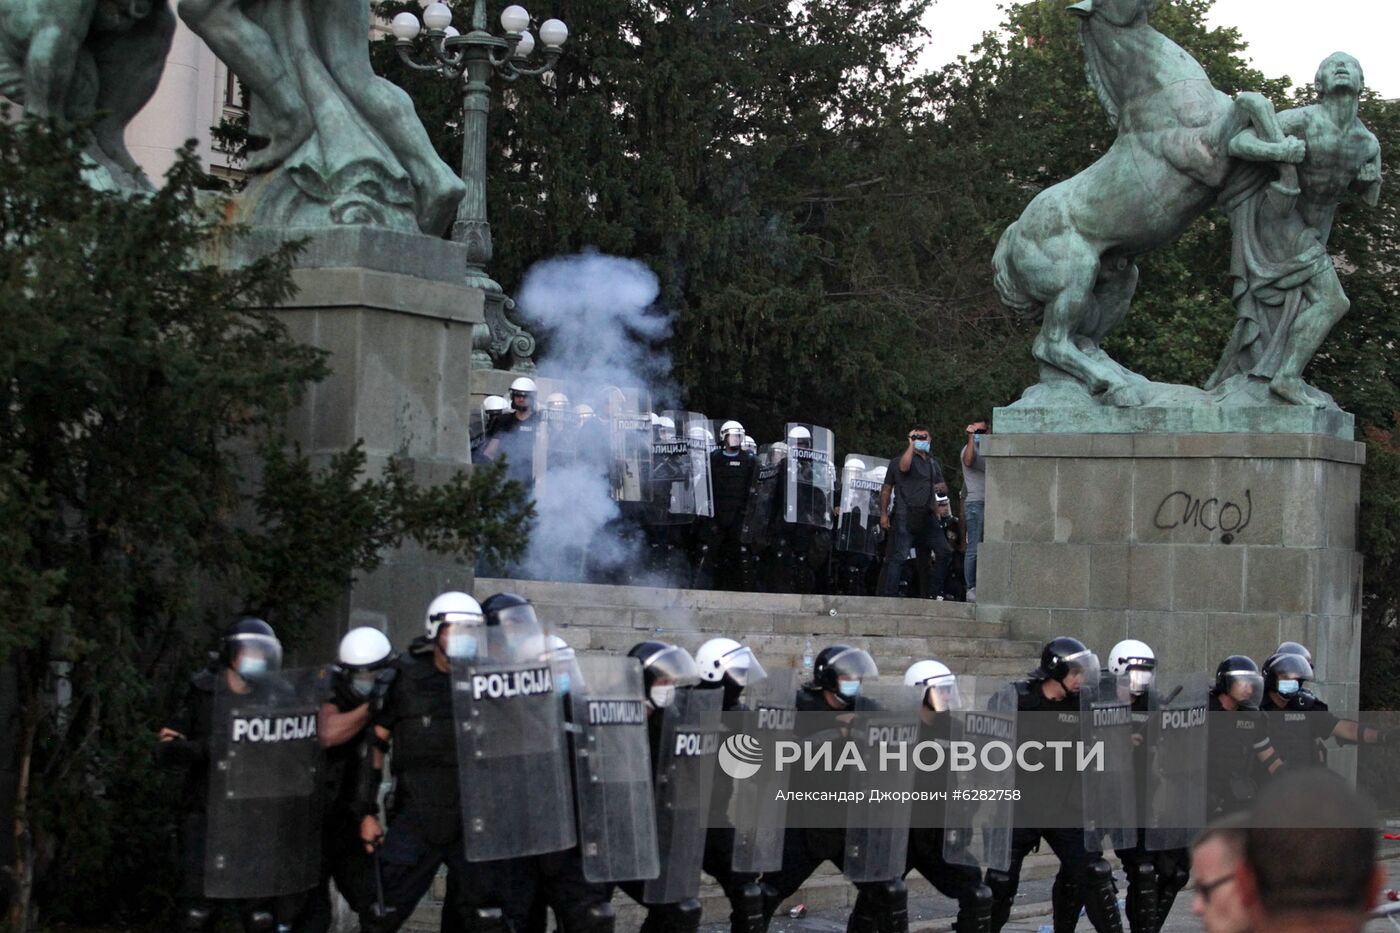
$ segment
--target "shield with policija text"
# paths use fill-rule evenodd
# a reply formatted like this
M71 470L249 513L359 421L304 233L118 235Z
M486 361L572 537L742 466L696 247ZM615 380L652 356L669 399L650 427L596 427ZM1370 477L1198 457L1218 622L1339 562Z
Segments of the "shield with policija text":
M778 742L793 740L796 721L795 702L799 672L790 668L774 669L760 682L743 690L743 713L728 715L743 723L742 735L731 740L736 746L728 753L738 755L746 750L751 758L761 758L762 766L751 778L734 781L731 811L735 834L732 867L735 872L755 873L778 870L782 865L787 806L785 796L791 777L791 768L775 768Z
M646 520L649 525L660 526L691 523L697 518L714 516L714 508L710 473L708 420L701 414L682 411L666 411L659 417L654 429L650 474L648 479Z
M1187 848L1207 822L1207 737L1210 676L1202 672L1177 673L1157 671L1149 697L1149 718L1144 731L1145 763L1143 785L1146 803L1142 809L1145 814L1144 846L1150 851L1166 851Z
M579 681L570 692L572 745L577 803L578 836L585 878L596 883L655 878L659 872L651 765L642 669L635 657L582 656L578 658Z
M721 727L722 691L686 687L677 690L672 705L664 709L654 770L655 806L660 874L644 884L643 902L647 904L672 904L698 895L701 869Z
M903 877L906 863L915 772L914 754L919 738L919 709L924 691L903 684L879 685L866 682L854 703L849 738L856 746L864 768L850 770L853 791L861 798L848 802L842 873L854 883L886 881Z
M998 677L959 676L958 682L958 703L951 713L950 743L962 743L967 759L978 763L977 768L948 769L944 835L944 858L951 864L1006 871L1010 863L1010 845L1014 819L1014 803L1018 792L1015 767L996 769L981 766L982 762L1002 760L1001 749L1012 756L1017 745L1017 695L1014 687Z
M811 424L790 423L786 427L787 444L786 477L786 488L783 519L788 523L831 529L833 525L834 492L836 476L834 435L830 430Z
M298 893L315 886L319 879L321 827L321 752L318 740L317 716L324 687L318 670L279 671L246 680L221 670L217 676L213 709L204 871L204 895L215 899L258 899Z
M511 651L496 649L474 659L452 661L452 694L457 737L458 770L466 856L469 861L485 861L542 854L571 848L576 842L569 760L564 721L564 698L556 691L556 670L545 653L542 638L533 633L516 641ZM488 646L504 645L511 636L496 637L488 626Z
M1126 849L1136 844L1138 819L1134 759L1132 696L1128 677L1104 669L1097 679L1083 684L1080 691L1081 726L1086 747L1092 756L1081 774L1086 848L1092 852Z
M777 512L787 464L781 449L771 445L763 445L757 455L757 464L749 492L740 533L741 541L758 553L765 552L772 541L779 518Z
M883 471L888 469L888 460L861 454L851 454L846 457L842 470L840 514L836 531L835 547L837 551L874 556L883 537L880 521L880 498L883 485Z

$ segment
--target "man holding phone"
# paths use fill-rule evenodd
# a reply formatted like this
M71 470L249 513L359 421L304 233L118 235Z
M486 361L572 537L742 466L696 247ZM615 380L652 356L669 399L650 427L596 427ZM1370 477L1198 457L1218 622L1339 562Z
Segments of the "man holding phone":
M878 591L881 596L896 596L905 561L911 546L916 553L920 597L942 594L943 577L931 564L930 553L938 555L937 570L946 568L944 557L952 552L935 514L937 495L947 496L947 487L940 465L931 455L931 436L927 426L917 425L908 433L908 445L901 455L892 459L880 496L881 527L888 532L888 545ZM889 508L892 497L894 502L893 514Z
M983 536L986 480L985 464L980 449L982 438L989 433L988 421L978 420L968 425L966 429L966 442L961 455L963 467L964 491L965 539L964 574L967 590L966 599L970 602L976 602L977 561L978 548Z

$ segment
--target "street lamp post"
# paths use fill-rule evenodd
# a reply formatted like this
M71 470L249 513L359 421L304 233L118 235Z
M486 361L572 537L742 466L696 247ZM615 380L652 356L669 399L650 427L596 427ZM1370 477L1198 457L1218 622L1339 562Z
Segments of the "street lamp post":
M461 176L466 188L452 228L452 240L466 247L466 284L482 288L486 296L487 323L490 327L490 357L508 360L504 368L527 368L534 348L534 338L506 318L503 312L513 305L486 270L494 252L487 213L486 182L490 81L494 73L509 81L548 73L554 68L569 34L566 25L558 19L546 19L538 29L545 62L532 68L527 61L537 43L529 30L530 14L520 5L508 5L499 16L505 36L493 36L487 29L485 0L473 0L469 33L462 35L452 26L452 10L443 2L433 2L424 9L421 20L412 12L397 13L391 24L400 58L413 69L432 72L453 81L460 80L463 97L463 144ZM413 55L416 41L426 26L428 59L420 62Z

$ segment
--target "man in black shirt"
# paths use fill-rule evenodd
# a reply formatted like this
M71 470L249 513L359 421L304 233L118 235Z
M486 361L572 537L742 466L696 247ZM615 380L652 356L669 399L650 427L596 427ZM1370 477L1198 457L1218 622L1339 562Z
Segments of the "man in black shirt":
M938 523L935 511L937 494L947 495L947 486L940 465L930 454L930 433L927 427L917 424L908 434L909 443L902 455L891 460L880 497L881 525L889 535L885 564L879 584L879 596L895 596L906 556L912 546L917 556L920 596L924 598L941 594L943 580L930 566L930 553L939 555L938 569L946 569L946 561L941 559L952 550ZM892 519L889 509L892 494L895 506Z
M709 454L714 506L714 516L701 522L699 555L697 560L696 577L698 586L751 590L757 589L748 548L739 540L746 506L756 466L756 457L742 448L745 431L739 422L731 420L721 426L721 447Z

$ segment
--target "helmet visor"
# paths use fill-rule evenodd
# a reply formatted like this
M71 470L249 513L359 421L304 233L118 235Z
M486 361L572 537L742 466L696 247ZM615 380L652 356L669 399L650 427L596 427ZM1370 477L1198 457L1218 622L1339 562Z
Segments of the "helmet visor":
M1225 677L1227 694L1235 701L1241 703L1258 703L1263 695L1264 685L1264 678L1259 672L1246 670L1233 670L1226 672Z
M742 687L746 687L762 681L767 677L766 671L748 646L740 646L726 654L723 659L725 673L733 682Z
M682 648L672 645L643 660L644 669L651 677L652 685L659 683L681 686L693 686L700 682L700 672L692 656Z
M232 667L241 674L251 676L275 672L281 669L282 655L282 646L275 637L263 634L249 633L233 635L229 639L229 655Z
M878 676L878 668L871 656L862 649L851 648L836 655L829 661L829 667L836 680L863 680L867 678L874 678Z
M1100 666L1096 655L1091 651L1085 650L1063 658L1067 670L1063 681L1065 689L1070 693L1077 694L1084 684L1097 684L1100 678Z
M1269 665L1270 672L1278 679L1288 679L1307 680L1313 678L1313 667L1302 655L1286 654L1277 656L1270 660Z
M1130 667L1127 674L1129 692L1134 695L1141 695L1147 693L1153 685L1155 672L1152 668Z
M929 708L939 712L947 712L963 708L956 680L956 676L951 673L930 678L926 683L925 703Z

